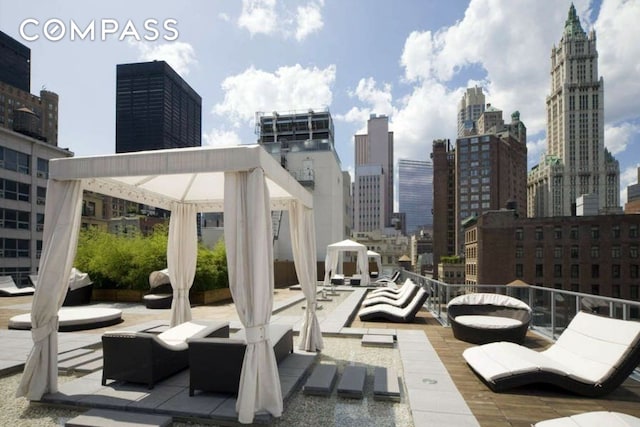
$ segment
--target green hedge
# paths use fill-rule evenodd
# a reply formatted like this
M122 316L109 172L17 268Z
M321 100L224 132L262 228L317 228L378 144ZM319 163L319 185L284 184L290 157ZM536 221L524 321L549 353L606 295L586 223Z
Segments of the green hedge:
M166 224L154 227L154 232L148 236L138 234L125 236L112 234L95 227L82 230L79 237L77 253L74 266L80 270L89 274L96 288L145 290L149 289L148 277L150 272L167 268L166 258L168 230ZM199 244L196 273L192 290L201 291L228 287L228 280L224 242L219 241L212 251Z

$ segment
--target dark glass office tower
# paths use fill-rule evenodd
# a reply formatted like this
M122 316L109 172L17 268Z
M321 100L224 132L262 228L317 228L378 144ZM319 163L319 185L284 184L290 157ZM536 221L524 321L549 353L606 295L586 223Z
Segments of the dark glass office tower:
M163 149L201 146L201 97L164 61L149 62L117 65L116 128L116 153Z
M0 81L22 90L26 92L30 92L30 49L1 31L0 32Z

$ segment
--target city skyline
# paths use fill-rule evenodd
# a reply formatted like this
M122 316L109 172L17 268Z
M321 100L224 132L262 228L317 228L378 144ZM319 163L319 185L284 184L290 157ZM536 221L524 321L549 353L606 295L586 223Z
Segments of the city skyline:
M71 0L58 5L45 2L0 4L0 29L32 49L32 94L44 86L60 95L60 145L82 156L115 152L115 64L164 58L203 98L203 145L227 143L255 143L255 112L328 107L335 119L337 150L344 169L353 173L353 135L364 130L370 113L387 114L396 139L395 158L428 159L433 139L456 137L456 107L467 87L482 86L487 99L508 114L518 109L528 128L528 169L538 162L545 145L545 98L549 95L550 47L557 43L571 2L490 2L479 0L442 6L439 2L406 1L401 8L392 8L383 2L363 2L246 0L242 2L197 2L187 11L169 2L114 3L88 6ZM573 2L586 31L597 30L600 70L606 84L605 144L620 161L620 203L624 204L627 185L635 182L640 150L640 84L634 78L640 55L640 47L627 41L640 32L633 23L640 10L638 3L613 0ZM84 28L90 20L114 19L122 26L129 20L142 29L146 18L175 19L178 36L173 42L162 39L147 43L117 40L117 35L106 40L47 40L42 34L42 24L55 17L70 27L71 20ZM27 27L29 35L40 34L40 39L30 42L20 38L19 24L29 17L41 23Z

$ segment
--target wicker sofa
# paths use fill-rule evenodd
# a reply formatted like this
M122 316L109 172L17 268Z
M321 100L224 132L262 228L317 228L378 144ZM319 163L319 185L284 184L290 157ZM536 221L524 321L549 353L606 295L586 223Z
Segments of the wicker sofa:
M246 346L244 328L230 338L196 338L188 340L190 374L189 395L193 396L196 390L237 395ZM269 324L270 340L274 350L276 360L278 364L293 352L293 331L291 325Z
M524 340L531 321L531 311L530 307L518 299L500 294L484 293L474 293L459 296L451 300L447 306L449 323L456 338L470 343L481 344L498 341L506 341L520 343Z
M202 337L229 337L229 323L225 321L210 322L193 320L176 326L160 334L141 332L117 331L107 331L102 335L103 355L103 366L102 385L106 385L108 379L147 384L149 390L159 381L187 368L189 363L187 339Z

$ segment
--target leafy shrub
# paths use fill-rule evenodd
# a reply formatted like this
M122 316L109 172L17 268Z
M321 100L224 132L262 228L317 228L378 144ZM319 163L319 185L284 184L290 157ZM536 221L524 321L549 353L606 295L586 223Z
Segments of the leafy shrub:
M92 279L96 288L145 290L149 289L148 277L151 272L166 268L167 264L166 254L167 250L168 225L157 225L149 236L138 234L118 235L93 227L81 231L78 243L78 248L74 265L80 270L88 273ZM212 251L199 244L196 273L192 289L198 291L228 287L225 245L220 241Z

